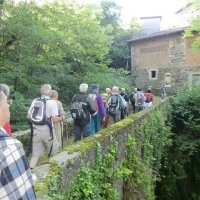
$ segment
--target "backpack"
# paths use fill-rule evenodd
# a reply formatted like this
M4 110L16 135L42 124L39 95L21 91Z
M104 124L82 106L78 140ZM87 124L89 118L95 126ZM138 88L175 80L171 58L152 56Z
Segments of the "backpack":
M148 93L145 95L146 99L145 102L148 103L152 101L152 94Z
M70 113L71 113L73 119L81 122L85 121L86 118L87 120L87 116L84 109L84 106L87 106L87 103L83 102L83 98L78 97L72 104L70 109Z
M124 97L122 95L122 100L124 107L127 107L127 103Z
M98 108L97 95L95 94L91 93L90 92L89 97L91 97L96 107L96 112L92 115L96 115L97 114L99 109Z
M37 125L45 125L47 120L46 115L46 103L47 99L46 99L39 98L35 100L31 113L30 121L34 124Z
M142 94L143 93L137 93L137 95L136 93L137 97L136 101L137 105L142 106L144 102L144 98Z
M119 103L120 98L119 95L111 94L108 100L107 105L107 110L109 114L113 115L117 115L120 108Z
M130 97L130 100L132 104L135 103L135 99L134 94L136 93L132 93Z

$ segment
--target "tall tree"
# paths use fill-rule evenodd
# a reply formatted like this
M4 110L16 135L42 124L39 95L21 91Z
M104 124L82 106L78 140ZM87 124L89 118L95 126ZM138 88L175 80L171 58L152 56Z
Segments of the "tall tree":
M109 67L117 69L119 68L130 69L131 58L130 57L130 49L128 46L128 40L131 39L132 33L132 32L129 28L128 30L123 28L120 17L121 17L121 9L115 2L111 1L107 0L109 1L102 1L101 4L101 9L102 11L100 17L101 25L106 27L110 27L110 29L111 29L109 34L113 37L113 41L108 54L106 57L108 61L110 61ZM131 25L132 27L136 25L136 22L132 20Z
M113 34L115 35L120 28L121 30L120 23L121 9L115 2L111 1L107 0L109 1L104 0L106 1L102 1L100 5L102 10L101 16L100 17L100 21L102 26L111 26L112 28L111 34Z
M200 31L200 14L199 16L200 10L200 5L199 0L194 0L193 3L193 5L194 9L193 14L196 14L196 17L192 19L191 20L191 24L190 28L186 31L184 36L186 37L190 37L193 36L193 33L199 33ZM196 37L196 38L193 43L191 48L200 49L200 37Z

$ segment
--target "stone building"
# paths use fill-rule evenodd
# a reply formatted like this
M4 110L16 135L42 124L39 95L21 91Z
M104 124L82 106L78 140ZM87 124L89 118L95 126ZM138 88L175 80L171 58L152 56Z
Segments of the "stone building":
M131 68L136 87L141 87L144 91L151 85L154 91L158 91L163 81L169 86L169 92L174 93L180 88L191 86L193 82L200 83L200 51L195 50L191 48L191 45L194 40L194 37L190 38L183 38L183 34L186 28L179 28L177 29L165 30L146 36L130 40L129 44L131 47Z

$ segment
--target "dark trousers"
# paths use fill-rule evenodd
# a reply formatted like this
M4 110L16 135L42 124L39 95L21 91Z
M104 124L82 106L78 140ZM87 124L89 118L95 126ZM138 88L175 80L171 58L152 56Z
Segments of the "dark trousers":
M135 113L142 111L144 108L144 106L135 106Z
M125 118L125 109L121 109L121 120Z
M84 125L74 124L74 142L81 140L81 139L89 136L89 124Z

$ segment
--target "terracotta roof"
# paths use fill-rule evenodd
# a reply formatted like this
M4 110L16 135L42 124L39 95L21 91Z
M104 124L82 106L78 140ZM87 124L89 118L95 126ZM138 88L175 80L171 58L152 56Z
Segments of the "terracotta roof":
M181 27L183 28L171 29L165 30L153 33L146 36L143 36L129 40L128 41L129 43L141 41L151 39L157 37L161 37L166 35L177 34L175 33L180 33L186 30L188 27Z

